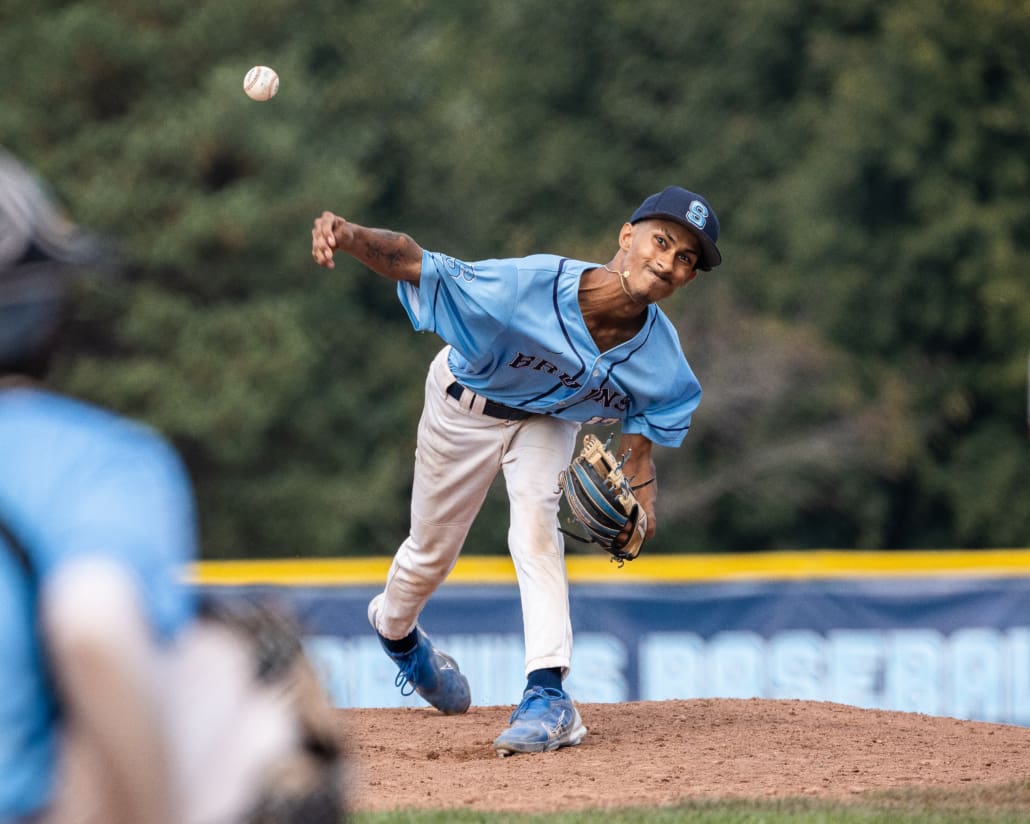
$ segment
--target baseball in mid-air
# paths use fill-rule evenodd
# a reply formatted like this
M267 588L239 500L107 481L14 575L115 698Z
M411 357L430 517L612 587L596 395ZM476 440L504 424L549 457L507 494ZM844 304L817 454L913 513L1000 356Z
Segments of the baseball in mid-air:
M245 76L243 86L245 93L251 98L257 101L267 101L277 94L279 87L279 77L276 71L266 66L259 65L251 68Z

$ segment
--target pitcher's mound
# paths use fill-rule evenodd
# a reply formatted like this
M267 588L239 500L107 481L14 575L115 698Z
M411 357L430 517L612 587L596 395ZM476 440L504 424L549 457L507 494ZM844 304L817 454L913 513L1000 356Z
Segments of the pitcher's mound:
M512 707L473 707L466 715L445 717L431 708L338 710L342 738L349 756L348 797L352 810L372 811L417 808L535 812L635 806L665 806L692 799L733 798L769 799L795 797L845 799L876 791L919 788L955 788L1010 784L1030 779L1030 728L857 708L833 703L784 700L692 700L577 705L589 732L581 745L545 754L498 758L490 743L505 726Z

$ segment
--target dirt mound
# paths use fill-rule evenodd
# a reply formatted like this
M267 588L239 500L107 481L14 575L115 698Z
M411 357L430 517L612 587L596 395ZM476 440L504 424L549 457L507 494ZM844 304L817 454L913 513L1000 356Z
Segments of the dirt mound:
M699 699L695 700L579 705L588 734L581 746L544 754L497 758L490 743L507 722L511 707L473 707L465 716L445 717L431 708L338 710L341 733L349 757L348 795L352 809L366 811L461 808L513 812L530 812L675 804L690 799L735 798L768 799L795 797L854 799L866 793L896 789L953 789L1011 784L1030 778L1030 729L905 713L869 710L825 702Z

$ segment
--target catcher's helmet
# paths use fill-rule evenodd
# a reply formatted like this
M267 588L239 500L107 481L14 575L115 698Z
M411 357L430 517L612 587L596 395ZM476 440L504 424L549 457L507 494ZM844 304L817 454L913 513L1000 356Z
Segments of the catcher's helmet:
M15 370L19 364L35 361L52 347L66 309L67 286L70 278L110 259L108 251L97 237L81 230L64 216L49 188L11 155L0 147L0 372Z

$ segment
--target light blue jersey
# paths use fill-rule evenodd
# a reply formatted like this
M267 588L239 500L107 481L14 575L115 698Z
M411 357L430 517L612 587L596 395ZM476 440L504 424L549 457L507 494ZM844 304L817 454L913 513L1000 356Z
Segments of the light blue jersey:
M582 317L578 296L581 274L601 265L543 254L519 259L491 260L468 263L438 253L424 252L419 286L401 282L398 295L416 330L434 332L453 347L448 364L457 380L478 394L505 405L586 423L621 423L622 433L643 435L656 444L675 447L681 445L701 396L701 388L685 358L674 326L656 305L649 306L642 330L630 340L603 353L599 351Z
M196 525L191 487L177 456L165 442L149 430L91 406L41 390L18 388L0 390L0 516L28 551L40 580L44 582L66 561L87 557L109 558L124 566L137 582L155 636L171 639L193 614L192 595L179 581L184 565L196 556ZM0 538L0 822L27 816L49 801L51 793L57 746L53 698L42 667L35 602L24 570Z

